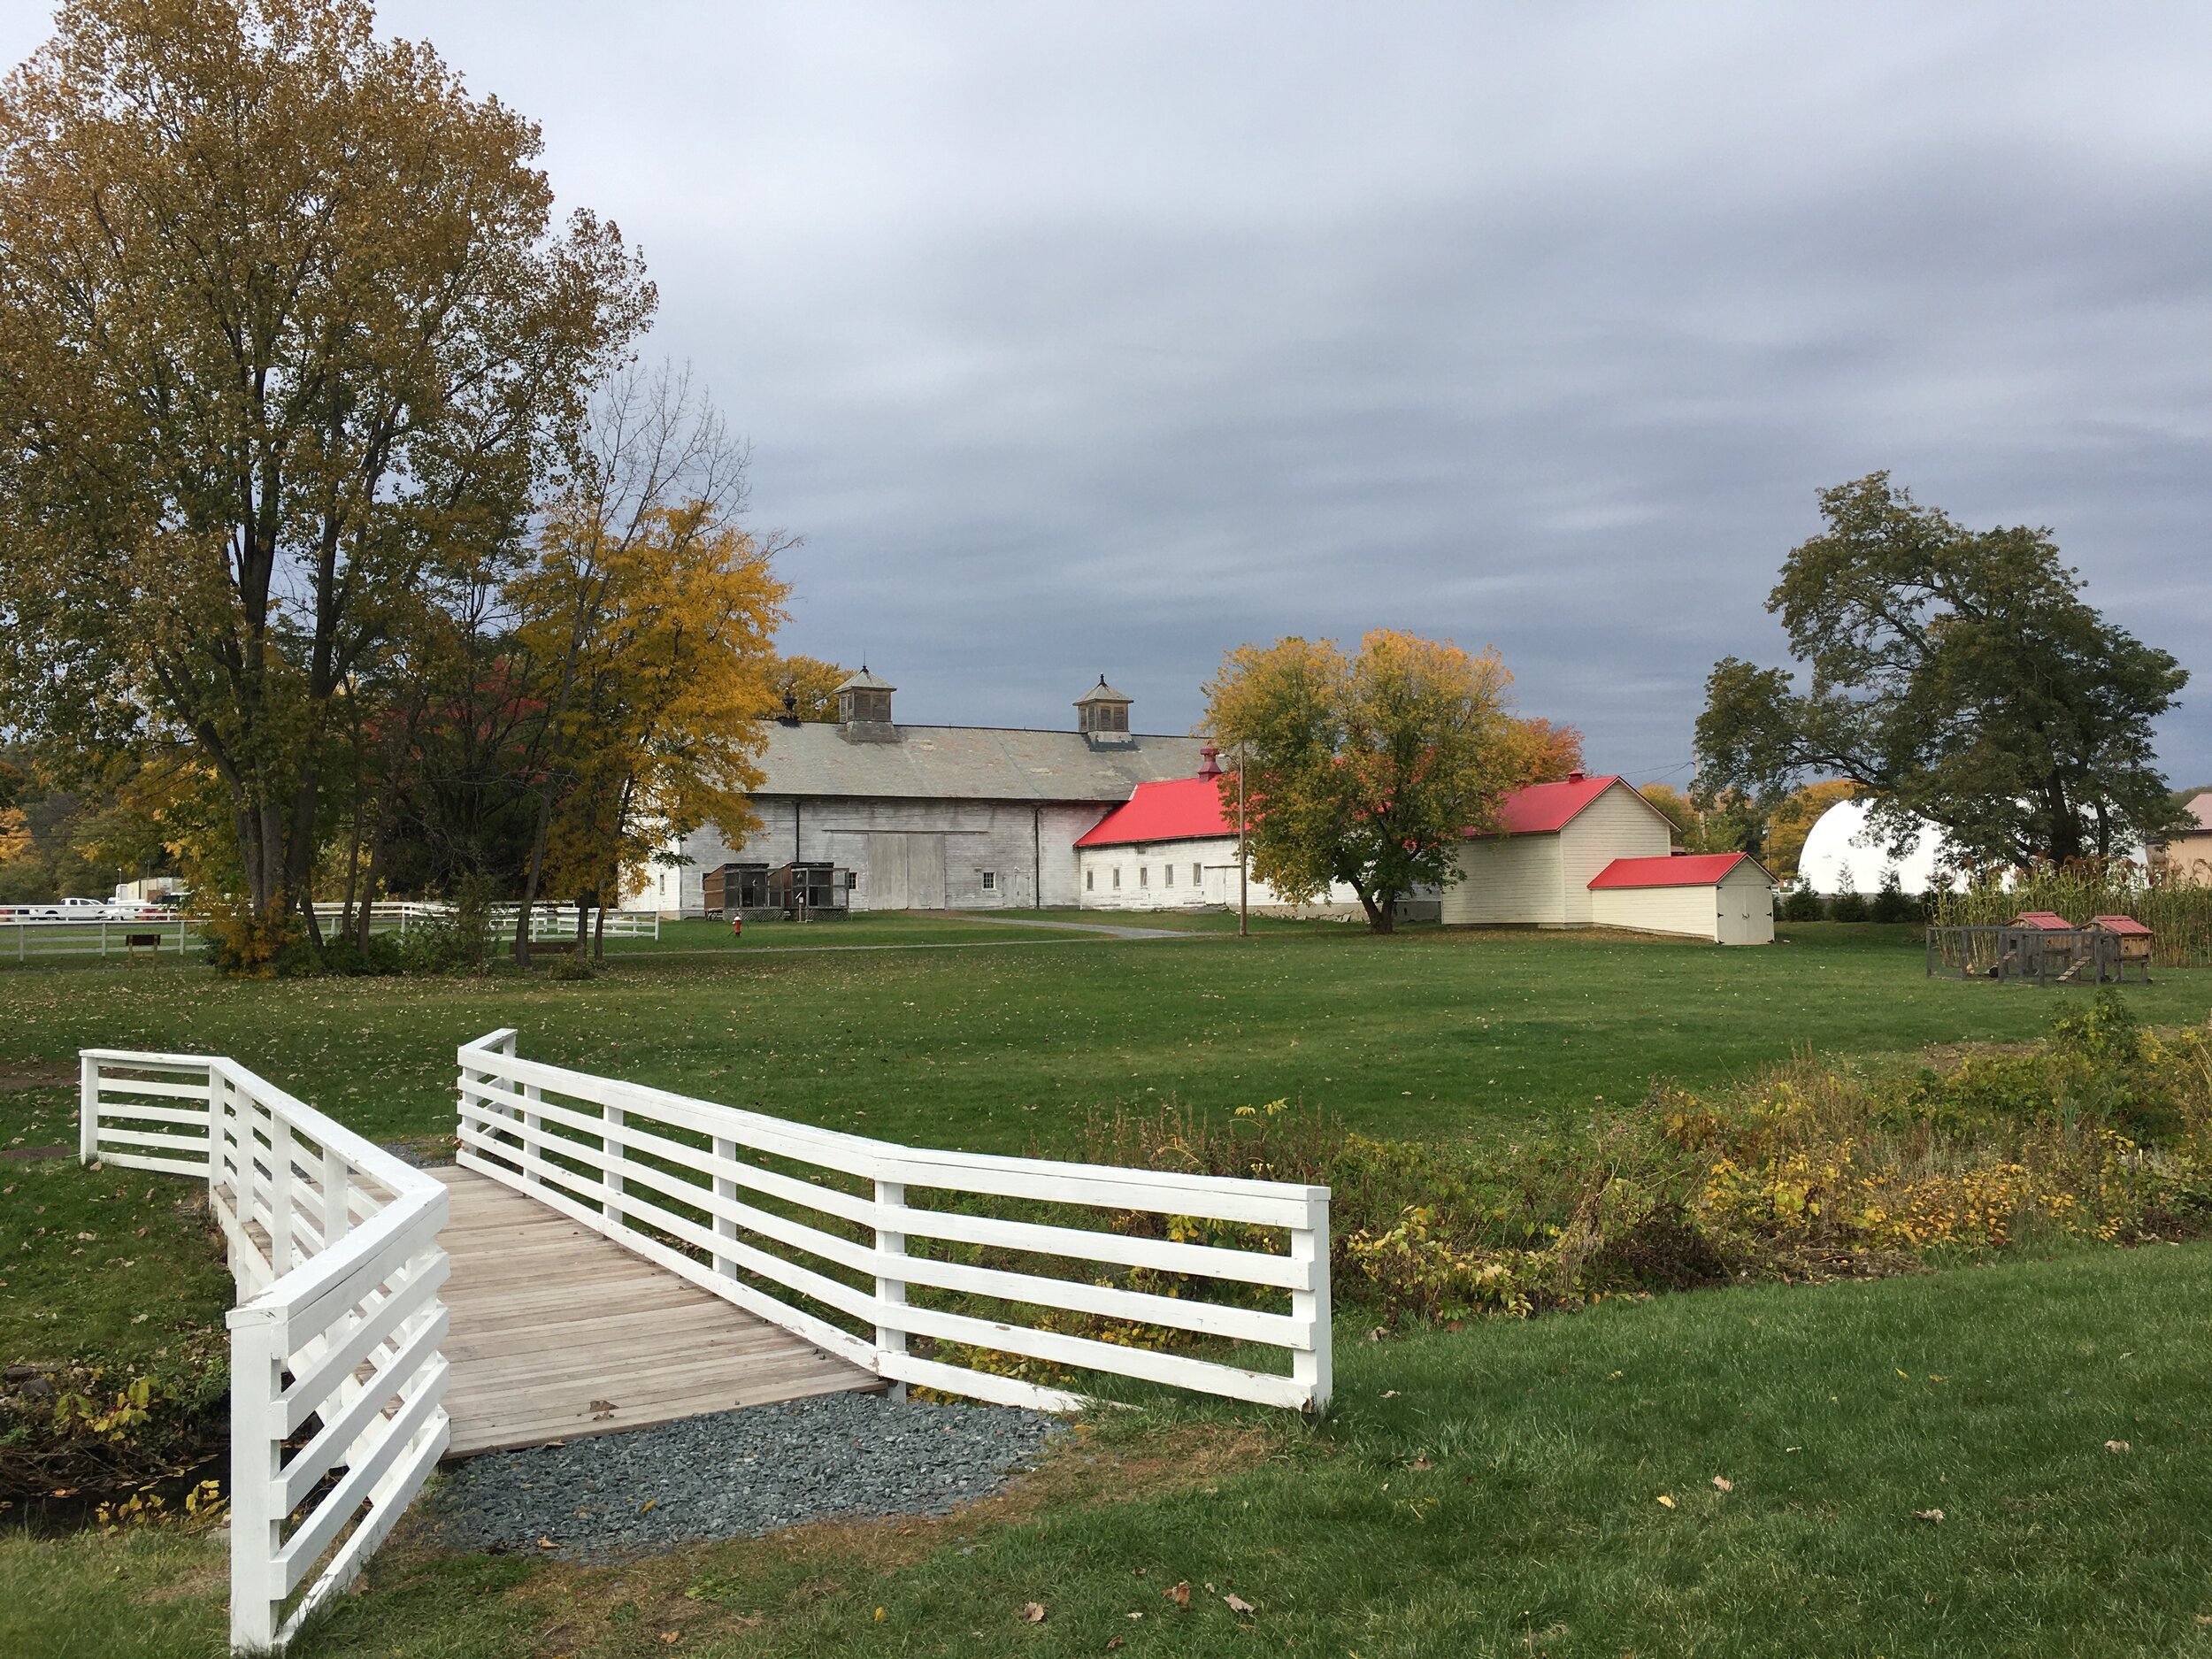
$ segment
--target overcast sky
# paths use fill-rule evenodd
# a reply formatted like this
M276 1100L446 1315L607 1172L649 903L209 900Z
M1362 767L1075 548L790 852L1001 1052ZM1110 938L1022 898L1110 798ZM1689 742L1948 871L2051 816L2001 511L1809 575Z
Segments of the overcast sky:
M1816 529L1815 489L1880 468L1969 522L2049 525L2108 613L2181 657L2200 681L2162 732L2176 782L2212 782L2212 595L2203 536L2212 514L2212 7L2035 4L512 4L404 0L380 14L545 126L548 166L563 198L611 216L646 253L663 300L651 352L692 361L753 447L754 522L802 534L787 644L890 678L906 721L1059 726L1100 672L1133 696L1141 729L1187 730L1223 651L1242 641L1400 626L1503 652L1525 709L1582 726L1594 768L1685 778L1703 674L1725 652L1778 661L1781 637L1762 603L1786 549ZM27 6L5 25L12 58L45 33Z

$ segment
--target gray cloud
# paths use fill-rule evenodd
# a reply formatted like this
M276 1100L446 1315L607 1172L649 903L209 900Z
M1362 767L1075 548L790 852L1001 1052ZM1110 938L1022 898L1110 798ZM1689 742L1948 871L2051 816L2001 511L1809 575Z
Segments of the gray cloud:
M803 534L792 644L886 672L911 719L1051 724L1098 672L1138 697L1141 726L1182 730L1225 649L1278 634L1408 626L1502 649L1527 708L1585 726L1594 764L1651 776L1686 761L1703 672L1724 652L1775 659L1780 639L1761 603L1784 552L1814 528L1814 489L1880 466L1969 521L2049 524L2108 612L2212 677L2202 526L2212 520L2211 12L2177 6L997 4L639 5L617 26L603 5L406 4L382 15L542 122L562 195L611 215L644 247L664 295L655 350L695 361L754 447L757 520ZM2162 733L2177 781L2212 781L2211 678Z

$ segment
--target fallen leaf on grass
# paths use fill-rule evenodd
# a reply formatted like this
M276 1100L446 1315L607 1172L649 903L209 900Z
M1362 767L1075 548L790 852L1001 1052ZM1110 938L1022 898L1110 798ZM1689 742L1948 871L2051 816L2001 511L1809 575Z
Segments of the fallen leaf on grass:
M1380 1398L1386 1399L1399 1397L1400 1391L1394 1389L1383 1391Z
M1248 1602L1233 1592L1223 1598L1225 1603L1233 1612L1241 1615L1254 1614L1256 1610L1255 1606Z
M1912 1512L1915 1519L1932 1524L1941 1524L1945 1518L1945 1513L1941 1509L1917 1509Z
M878 1606L873 1609L873 1618L875 1622L882 1622L886 1619L887 1612L885 1607Z
M2131 1448L2128 1441L2121 1440L2108 1440L2105 1444L2105 1449L2110 1454L2124 1454L2130 1452Z
M1108 1652L1123 1647L1125 1639L1118 1635L1110 1638L1105 1646Z
M1662 1506L1670 1509L1676 1508L1676 1502L1670 1494L1662 1494L1657 1496L1656 1502Z
M1171 1600L1180 1608L1187 1608L1192 1595L1187 1580L1179 1582L1163 1592L1164 1598Z
M1712 1477L1711 1484L1719 1491L1725 1493L1732 1492L1732 1481L1726 1477L1717 1474Z
M679 1642L681 1637L681 1631L669 1631L661 1632L659 1639L664 1644L673 1645Z
M1029 1601L1023 1604L1019 1616L1024 1622L1034 1624L1043 1622L1046 1617L1046 1609L1041 1604L1034 1601Z

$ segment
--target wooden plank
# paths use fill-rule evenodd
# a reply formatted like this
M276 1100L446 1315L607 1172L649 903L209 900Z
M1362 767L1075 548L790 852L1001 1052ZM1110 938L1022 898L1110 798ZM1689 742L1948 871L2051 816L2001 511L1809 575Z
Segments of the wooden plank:
M711 1411L882 1386L872 1375L681 1279L527 1195L472 1171L452 1167L430 1171L447 1187L450 1221L440 1237L451 1265L443 1294L452 1328L443 1349L451 1368L446 1405L453 1425L448 1455L463 1456L571 1436L620 1431ZM611 1399L612 1412L592 1406Z

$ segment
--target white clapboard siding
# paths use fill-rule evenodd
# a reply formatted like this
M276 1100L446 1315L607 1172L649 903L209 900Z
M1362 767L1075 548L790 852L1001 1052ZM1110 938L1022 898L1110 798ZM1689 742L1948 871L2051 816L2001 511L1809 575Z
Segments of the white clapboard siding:
M459 1049L459 1162L540 1201L751 1311L845 1356L893 1383L921 1383L982 1399L1064 1409L1071 1394L909 1354L914 1335L1237 1398L1310 1410L1325 1407L1330 1387L1326 1187L921 1148L801 1124L519 1057L512 1031L499 1031ZM915 1195L930 1189L966 1197L1218 1220L1281 1232L1279 1250L1205 1246L917 1204ZM941 1305L947 1296L1072 1312L1286 1351L1288 1371L1271 1371L1110 1342ZM918 1239L983 1246L1049 1261L1104 1263L1248 1284L1287 1294L1286 1312L996 1265L983 1266L913 1253ZM763 1207L770 1202L810 1210L815 1221ZM801 1166L804 1175L761 1165L760 1156Z
M243 1653L283 1648L306 1617L350 1581L421 1488L446 1448L447 1312L438 1296L449 1271L438 1236L448 1210L445 1187L227 1058L88 1049L81 1056L81 1156L85 1162L196 1176L208 1181L211 1210L223 1231L241 1302L231 1310L231 1647ZM303 1445L295 1442L311 1419L319 1426Z

